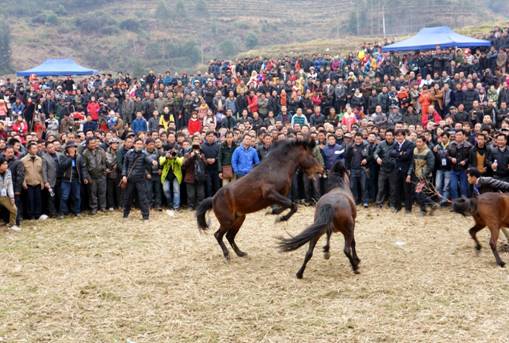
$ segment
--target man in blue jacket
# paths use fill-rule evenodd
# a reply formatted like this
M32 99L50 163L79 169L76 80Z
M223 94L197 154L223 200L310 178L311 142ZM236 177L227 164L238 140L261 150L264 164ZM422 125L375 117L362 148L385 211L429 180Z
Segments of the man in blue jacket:
M132 125L132 129L135 134L137 134L140 132L147 132L148 128L148 124L145 118L143 118L142 112L137 112L136 115L136 119L133 120Z
M237 177L242 177L249 173L254 167L260 163L260 161L256 150L251 145L251 137L248 135L244 135L241 146L237 147L233 153L232 160L232 167L234 172Z
M325 165L327 170L330 171L334 165L337 161L344 160L345 154L345 150L346 150L344 146L336 143L336 137L332 134L327 135L327 145L323 149L325 157Z

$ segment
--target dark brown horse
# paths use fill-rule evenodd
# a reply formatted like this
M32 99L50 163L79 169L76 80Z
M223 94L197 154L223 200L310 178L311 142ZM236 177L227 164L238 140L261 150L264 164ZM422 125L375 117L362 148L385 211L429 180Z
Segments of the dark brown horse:
M312 257L315 246L320 238L323 234L327 235L326 243L323 248L325 260L330 258L330 237L333 232L341 232L344 236L345 241L344 252L348 258L355 273L358 273L358 266L360 262L356 252L356 244L354 236L354 231L356 215L356 210L355 203L350 188L349 177L343 164L338 161L334 166L328 181L329 185L333 184L337 185L319 199L315 212L314 223L296 236L288 239L280 238L280 247L281 251L286 252L295 250L309 242L309 247L302 266L296 274L297 278L301 279L307 264Z
M475 221L475 225L468 231L476 244L475 246L476 250L480 250L481 246L476 236L477 232L487 226L489 228L491 235L489 243L497 264L501 267L505 267L505 262L502 261L497 250L497 245L500 229L509 226L509 194L489 192L482 194L475 198L460 198L453 201L452 207L453 211L465 215L469 215L473 217Z
M279 218L280 221L287 221L297 210L297 206L287 196L291 186L292 178L298 167L311 177L323 172L323 166L313 157L314 142L295 141L297 142L284 141L277 144L264 160L249 173L245 176L223 187L213 196L202 201L196 211L197 220L199 228L203 230L208 228L205 216L208 210L213 209L220 224L219 228L214 235L222 250L225 258L229 260L229 252L223 241L224 234L238 257L246 256L245 252L241 251L235 243L235 237L244 221L246 214L258 211L275 204L280 206L271 213L278 214L289 208L289 213Z

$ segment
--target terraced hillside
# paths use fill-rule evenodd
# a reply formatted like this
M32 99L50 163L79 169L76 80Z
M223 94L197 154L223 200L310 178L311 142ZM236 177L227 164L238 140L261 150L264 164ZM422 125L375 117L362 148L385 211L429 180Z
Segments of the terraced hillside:
M492 5L499 0L446 0L442 1L432 0L357 0L187 0L47 0L43 10L37 0L5 1L0 11L9 27L12 53L11 60L12 69L26 68L48 57L72 56L85 65L104 70L116 70L123 69L140 72L149 68L158 70L171 69L192 69L214 57L232 57L245 51L275 45L301 43L314 40L340 39L349 34L380 35L382 14L378 11L380 4L384 3L387 32L401 34L428 23L442 23L454 26L470 25L503 17L503 12ZM421 13L417 16L409 14L396 23L403 10L425 5L432 6L434 13ZM461 16L451 15L451 11L460 11ZM394 14L390 11L392 7L400 12ZM502 9L509 7L501 1Z

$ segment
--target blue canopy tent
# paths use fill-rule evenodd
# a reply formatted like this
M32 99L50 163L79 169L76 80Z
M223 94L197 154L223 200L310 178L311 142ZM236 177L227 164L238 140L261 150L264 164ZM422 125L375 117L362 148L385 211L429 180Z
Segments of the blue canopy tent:
M381 48L383 52L411 51L428 50L433 50L438 46L441 48L461 48L484 47L488 47L491 45L491 41L477 39L462 35L455 32L450 28L446 26L442 26L438 27L433 27L423 28L414 36L405 40Z
M22 76L27 77L33 74L40 76L71 76L92 75L97 74L96 70L86 68L79 65L72 59L47 59L40 65L30 69L22 71L16 73L17 76Z

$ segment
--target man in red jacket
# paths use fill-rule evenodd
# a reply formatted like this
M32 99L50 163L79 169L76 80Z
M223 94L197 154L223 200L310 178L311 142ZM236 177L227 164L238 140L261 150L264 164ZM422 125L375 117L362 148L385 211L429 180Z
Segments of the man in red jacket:
M97 102L95 97L92 97L90 102L88 103L87 108L87 112L91 117L93 121L98 121L99 119L100 104Z

